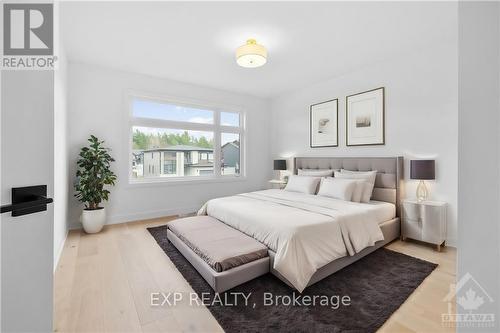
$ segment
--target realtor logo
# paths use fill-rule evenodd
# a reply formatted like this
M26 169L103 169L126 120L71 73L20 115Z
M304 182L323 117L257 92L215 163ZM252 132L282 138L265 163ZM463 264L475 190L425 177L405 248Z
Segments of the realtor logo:
M450 285L450 290L443 300L448 303L448 313L442 315L442 322L444 326L451 327L494 327L495 317L495 313L483 313L480 308L487 304L495 302L482 286L474 279L470 273L467 273L455 284ZM462 313L456 313L453 310L453 305L455 302L465 311Z
M4 4L4 13L3 17L4 25L4 56L24 56L28 55L43 56L48 56L53 55L54 47L53 4L33 3L35 4Z

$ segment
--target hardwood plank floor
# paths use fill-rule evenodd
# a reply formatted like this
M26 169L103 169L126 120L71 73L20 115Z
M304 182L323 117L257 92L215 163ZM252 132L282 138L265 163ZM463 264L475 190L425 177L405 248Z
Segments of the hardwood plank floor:
M202 306L193 308L181 305L169 307L150 307L150 292L192 292L191 288L147 231L147 227L165 224L175 217L167 217L158 219L106 226L100 234L89 235L79 230L71 230L67 239L55 274L54 299L54 330L60 332L224 332L207 308ZM448 292L450 284L455 282L456 250L445 246L442 252L437 252L430 246L409 242L395 241L386 247L390 249L439 264L438 268L424 281L408 299L386 322L379 332L449 332L455 330L441 326L441 314L448 312L447 303L441 301Z

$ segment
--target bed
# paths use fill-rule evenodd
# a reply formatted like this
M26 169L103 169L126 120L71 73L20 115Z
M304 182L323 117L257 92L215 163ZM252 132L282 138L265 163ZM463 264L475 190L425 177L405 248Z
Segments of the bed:
M270 271L287 284L301 292L308 286L352 263L399 237L400 233L399 206L403 168L403 157L366 157L362 158L318 157L296 157L294 163L294 175L300 169L345 169L355 171L377 171L372 197L370 203L357 203L312 195L279 190L265 190L210 200L198 213L210 216L254 238L269 248Z

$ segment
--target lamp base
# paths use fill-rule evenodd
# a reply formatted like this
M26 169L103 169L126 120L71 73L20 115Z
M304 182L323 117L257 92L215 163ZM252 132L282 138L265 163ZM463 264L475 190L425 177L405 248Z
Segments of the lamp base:
M427 200L428 195L428 191L424 181L422 180L420 180L419 184L417 187L416 193L417 201L420 202Z

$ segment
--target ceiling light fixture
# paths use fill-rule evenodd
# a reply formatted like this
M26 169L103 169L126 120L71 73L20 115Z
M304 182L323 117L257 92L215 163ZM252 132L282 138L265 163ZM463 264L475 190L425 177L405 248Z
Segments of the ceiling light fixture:
M243 67L248 68L254 68L262 66L267 62L267 51L265 47L261 45L257 44L256 39L248 39L245 45L238 47L236 51L236 60L237 64Z

